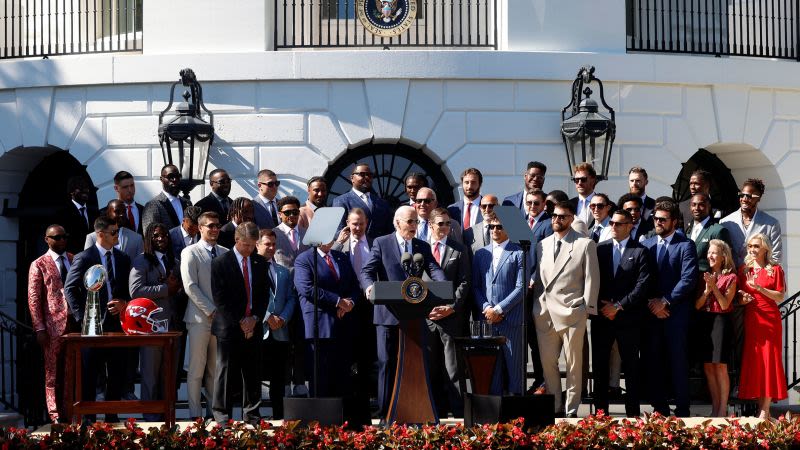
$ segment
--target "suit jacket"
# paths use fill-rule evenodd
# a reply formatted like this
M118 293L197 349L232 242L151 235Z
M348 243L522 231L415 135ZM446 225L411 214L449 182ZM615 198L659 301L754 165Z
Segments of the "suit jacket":
M229 249L233 248L235 241L235 234L236 226L231 220L222 226L219 233L217 240L218 245L220 245Z
M463 232L464 245L468 247L473 255L480 249L483 248L491 243L491 239L486 239L483 222L479 222Z
M526 212L524 202L525 191L521 191L506 197L503 200L502 205L510 206L514 206L521 210L525 214Z
M447 207L448 212L452 220L461 224L463 230L463 220L464 214L463 205L464 205L463 200L452 204ZM483 218L479 206L474 206L478 211L476 217L475 223L472 223L471 226L478 223L482 222ZM479 200L483 197L479 195ZM455 222L452 226L455 228Z
M586 320L588 314L594 315L598 313L597 302L600 285L600 274L596 250L597 244L589 238L582 237L574 230L569 230L562 240L560 252L554 261L557 234L554 234L539 242L536 249L538 264L534 294L533 314L536 319L537 328L552 327L557 331L573 326L582 320Z
M730 234L728 230L716 222L713 217L709 217L709 219L704 226L700 233L694 241L696 246L698 262L698 271L702 273L709 271L709 263L707 259L707 255L709 247L710 240L714 239L718 239L722 240L730 245ZM693 222L685 228L685 235L691 238Z
M496 270L492 270L492 244L488 245L475 253L472 276L475 302L481 312L488 307L500 306L505 317L501 324L505 327L516 326L522 323L524 314L521 306L523 295L523 284L525 280L523 273L523 257L521 247L515 243L509 242L500 257Z
M657 257L658 236L654 236L641 243L647 249L649 262L653 273L649 298L658 298L662 297L669 302L671 311L686 308L695 300L695 286L698 280L697 253L695 243L682 234L675 232L667 249L666 263L662 265L658 264Z
M623 251L618 268L614 274L613 258L614 244L612 238L597 244L597 257L600 269L600 282L599 299L621 304L623 309L617 313L614 323L635 324L641 319L647 304L651 269L648 262L647 251L641 244L634 240L629 238ZM598 314L593 320L608 320L602 314ZM603 305L598 305L601 309Z
M296 229L299 243L298 250L294 250L288 237L279 227L275 227L273 230L276 234L276 249L274 257L278 263L288 268L293 268L295 259L298 254L310 248L302 243L306 230L297 226Z
M351 248L350 239L349 239L343 243L335 242L332 249L342 252L351 259L351 266L352 264L352 253ZM359 268L353 267L360 284L362 291L368 287L364 282L363 276L360 272ZM367 236L365 236L367 243L368 248L371 249L373 244L373 240ZM362 265L366 264L366 258L362 261Z
M336 317L337 303L340 298L349 298L355 302L359 298L360 290L359 285L348 256L341 252L333 250L328 252L338 268L339 275L333 274L323 257L316 255L316 267L314 261L315 248L310 248L299 254L295 260L294 275L294 281L300 301L303 318L306 339L314 338L314 289L313 280L315 266L317 272L317 289L319 302L318 319L319 338L330 338L341 337L343 333L349 332L347 324L351 321L353 312L346 314L341 320Z
M351 190L334 199L332 206L339 206L345 208L345 213L337 230L337 234L345 225L347 216L352 208L358 207L364 209L368 219L368 228L366 234L372 239L392 233L394 231L392 223L392 212L388 203L384 200L378 197L374 192L370 191L368 195L372 204L371 211L360 197Z
M141 219L142 225L142 229L146 230L150 223L159 222L163 224L169 229L174 227L180 225L179 217L169 200L162 191L155 197L146 203ZM178 198L180 202L182 211L189 206L191 206L191 201L179 196Z
M186 246L181 229L181 225L180 225L169 230L170 241L173 249L173 253L179 262L181 258L181 254L183 250ZM196 243L199 239L199 232L198 235L194 237L192 243Z
M267 228L271 229L276 227L280 223L273 220L272 215L269 213L260 196L257 193L252 199L254 210L254 220L259 229L263 229ZM278 218L277 205L278 199L277 195L273 200L274 200L276 211L276 219L281 220Z
M641 215L642 219L652 221L651 216L654 210L655 206L655 199L646 195L645 196L643 202L643 207ZM610 214L614 213L610 211Z
M535 273L537 264L536 245L545 238L553 234L551 216L545 211L540 220L533 227L532 231L534 238L531 242L531 249L529 252L529 263L528 265L529 273Z
M362 269L362 276L368 287L378 281L406 281L407 276L401 265L401 253L396 237L396 233L376 238L372 246L372 251L369 258ZM445 274L433 258L429 244L413 237L412 242L412 253L423 255L425 271L433 281L446 281ZM395 325L400 324L384 305L375 305L373 323L377 325Z
M298 224L297 226L307 230L314 215L315 208L308 200L304 205L300 207L300 212Z
M139 255L143 253L143 239L141 235L121 226L119 230L120 241L122 242L120 249L128 256L131 261L135 260ZM96 245L97 237L96 232L92 232L86 235L84 246L84 250Z
M85 236L93 231L94 222L99 214L97 208L90 208L88 204L86 205L88 218L88 223L82 216L71 200L68 200L66 204L55 213L58 218L58 223L63 227L70 238L67 242L67 246L66 251L74 254L81 252L84 248L81 243L80 236Z
M76 255L70 268L66 279L64 291L66 299L70 307L70 311L77 322L82 323L86 303L87 291L83 282L83 276L90 267L102 263L101 255L95 245ZM131 261L125 253L113 247L114 272L115 276L111 288L112 299L130 300L130 295L128 287L128 277L131 267ZM104 315L103 326L103 331L122 331L119 318L107 312L107 304L110 299L108 295L108 290L104 287L99 290L100 312Z
M213 193L209 193L209 194L198 201L195 205L201 208L203 212L211 211L216 212L219 216L220 222L224 222L228 220L227 213L223 208L220 202L217 198Z
M139 216L138 224L136 224L136 230L135 230L139 235L143 235L142 218L143 220L144 206L138 202L134 202L134 205L138 212L138 218Z
M745 235L741 217L741 211L738 210L721 219L720 224L728 230L729 234L730 242L737 268L742 264L746 253L746 245L747 239L756 234L762 233L769 237L772 245L772 256L780 262L782 257L782 252L781 229L780 222L772 216L758 209L752 220L747 233Z
M186 247L182 252L180 262L180 272L184 290L190 299L183 319L186 323L196 323L211 324L209 317L216 309L213 299L211 280L211 263L212 259L208 251L199 242ZM228 251L225 247L217 245L216 249L218 257Z
M452 240L459 243L463 243L463 234L462 227L453 219L450 220L455 224L451 224L451 228L448 236L448 240ZM424 240L429 243L431 243L432 235L429 222L425 221L424 226L428 227L427 232L427 239ZM423 219L419 217L421 227L423 224ZM418 226L418 235L420 230Z
M471 293L471 285L472 273L469 252L465 246L448 238L445 242L444 250L440 250L441 254L441 262L440 266L447 281L452 281L454 290L454 299L450 306L454 308L455 313L445 318L436 321L439 325L453 332L459 332L460 320L469 309L467 302ZM432 279L425 274L422 279L428 280Z
M166 279L170 273L157 262L151 263L144 254L140 254L133 262L129 278L129 290L132 298L144 297L153 301L164 310L154 315L158 319L169 319L169 330L175 330L178 319L182 321L183 317L177 317L177 307L174 296L169 296ZM179 262L176 258L169 269L172 274L178 272Z
M631 238L637 241L641 241L644 236L644 240L645 239L649 238L654 230L654 226L653 221L649 220L640 219L640 222L634 233L632 229Z
M263 322L264 334L264 340L271 334L277 340L283 342L289 342L289 330L287 325L281 328L274 330L270 330L267 321L268 315L276 315L284 319L287 324L293 316L298 302L297 294L294 286L292 274L287 268L273 261L272 266L275 270L276 276L275 287L270 292L269 301Z
M28 304L31 316L32 325L35 331L46 330L50 337L63 335L66 330L69 311L58 266L47 253L32 262L29 269L28 284ZM73 254L65 253L66 257L71 264L73 260Z
M680 212L683 222L684 229L687 225L692 223L693 219L690 206L691 202L691 195L689 198L678 203ZM711 211L710 215L713 219L722 221L721 220L723 217L723 212L719 209L714 207L714 202L712 198L711 203ZM736 212L732 213L735 214Z
M244 279L240 264L234 251L229 251L217 256L211 263L211 287L214 305L217 309L212 322L212 334L220 339L244 340L245 336L240 327L239 322L245 317L247 302ZM256 253L249 255L251 271L250 276L252 280L251 291L251 307L250 314L257 317L257 322L252 339L261 339L263 335L262 321L266 311L269 299L266 260Z

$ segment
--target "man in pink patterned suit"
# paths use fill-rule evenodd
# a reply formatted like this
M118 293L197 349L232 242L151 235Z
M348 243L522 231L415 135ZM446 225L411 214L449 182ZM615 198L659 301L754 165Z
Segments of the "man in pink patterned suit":
M62 392L64 361L62 336L68 332L68 307L64 294L64 281L73 258L72 254L66 252L67 236L63 227L55 224L48 227L45 234L45 241L49 248L46 253L31 263L28 282L28 303L37 340L43 349L45 364L45 383L46 401L49 415L53 423L58 423L62 403L57 394Z

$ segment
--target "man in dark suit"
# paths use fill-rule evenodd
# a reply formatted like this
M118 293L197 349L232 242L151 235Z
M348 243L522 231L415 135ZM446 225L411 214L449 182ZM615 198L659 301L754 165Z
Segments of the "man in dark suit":
M353 186L352 190L337 197L333 202L333 206L344 207L346 215L353 208L358 207L363 209L367 215L368 225L367 236L373 239L390 233L392 228L389 204L372 191L372 173L369 165L365 163L357 163L354 167L350 177ZM345 227L345 215L342 219L338 231Z
M575 185L578 196L569 199L576 211L576 217L585 223L590 229L594 222L589 205L595 193L595 188L598 181L596 171L590 163L584 162L576 165L573 169L573 175L572 180Z
M119 171L114 177L114 189L117 194L117 199L124 202L126 215L128 219L126 226L140 235L143 234L142 224L142 220L144 206L134 200L135 192L135 183L133 175L126 171Z
M367 285L365 297L369 298L376 281L404 281L408 277L401 264L401 257L405 252L413 255L418 253L423 256L425 271L433 281L446 281L445 275L434 259L429 245L425 242L415 238L418 223L417 212L411 206L403 205L394 214L395 233L375 239L369 259L362 269L363 282ZM398 330L399 322L385 305L375 305L373 322L376 326L379 374L378 385L378 397L379 415L384 416L388 408L397 364Z
M227 248L233 248L235 241L235 231L241 223L254 221L254 202L244 197L238 197L231 203L230 210L230 221L221 227L217 244Z
M223 221L228 218L228 214L232 200L229 196L231 188L231 179L228 174L224 169L214 169L208 176L211 192L206 196L197 202L195 205L201 208L201 212L211 211L216 212Z
M689 417L689 402L687 337L688 333L689 311L693 304L698 276L696 247L692 241L676 231L679 212L678 206L670 200L656 203L654 214L656 236L646 240L642 244L648 250L648 259L654 275L648 302L649 316L647 320L647 343L644 352L648 374L650 399L655 411L666 416L670 414L667 394L670 390L666 380L666 360L671 370L672 391L676 402L675 416Z
M348 397L353 389L350 377L350 369L352 362L352 312L360 291L359 283L347 255L331 249L333 242L316 248L311 248L300 253L295 261L294 281L303 315L304 333L307 349L307 372L313 374L312 359L315 349L318 353L319 359L318 373L321 375L315 384L311 375L311 395L322 397ZM314 324L314 275L315 271L317 275L318 307L318 349L314 348L315 329ZM315 393L314 383L318 389Z
M216 311L213 315L212 334L217 337L217 355L213 404L212 408L215 421L225 427L232 414L233 404L232 389L242 383L242 398L243 420L254 425L260 420L259 410L261 397L260 345L263 335L262 321L266 311L272 283L267 274L267 261L255 251L259 230L254 222L243 222L236 228L235 243L232 250L216 257L211 264L211 284Z
M175 165L169 164L163 167L161 171L160 180L162 184L162 192L145 204L142 220L142 228L146 229L149 224L155 222L161 223L165 225L170 229L178 226L182 222L183 212L187 206L191 206L191 202L187 199L182 197L177 197L180 191L181 173Z
M490 244L491 240L487 225L483 220L477 223L463 232L463 242L468 248L473 255L478 250ZM497 196L493 194L487 194L481 197L479 205L482 216L492 212L495 206L499 205L499 200Z
M447 417L445 406L449 403L450 411L456 417L463 417L463 406L462 393L465 387L464 372L456 347L455 338L463 335L469 313L468 303L470 296L471 266L467 249L461 244L448 237L452 224L458 225L458 221L452 220L445 208L437 208L432 211L429 217L430 234L433 257L441 267L446 279L453 283L454 293L453 303L434 307L427 318L427 326L432 335L429 341L431 362L431 377L435 386L445 387L433 390L435 396L444 397L435 399L435 403L439 409L440 416ZM446 375L446 379L442 379L442 375Z
M600 269L600 289L599 298L600 314L592 318L592 334L591 332L595 406L597 410L609 411L609 359L613 343L617 342L625 375L627 393L625 401L626 413L628 417L640 416L639 388L640 384L639 357L641 326L647 300L650 271L648 264L646 249L634 240L630 239L630 231L632 227L632 216L626 211L620 210L614 213L609 223L611 230L609 239L600 243L597 248L597 252Z
M98 215L97 209L89 206L88 203L91 187L89 180L82 176L74 176L69 179L67 183L67 189L69 197L67 204L62 207L57 213L60 222L70 238L67 242L67 252L77 254L83 250L83 238L93 230L92 226Z
M464 198L460 201L452 204L447 207L450 218L455 221L460 222L462 231L468 230L474 225L482 221L483 219L479 209L481 198L480 192L483 180L482 173L476 168L466 168L461 175L461 185Z
M640 197L643 203L642 218L649 221L656 203L654 199L646 194L646 187L648 183L648 175L646 170L639 166L635 166L630 169L628 174L629 192Z
M642 217L643 203L640 196L629 193L624 195L617 201L620 208L630 213L633 221L633 227L630 233L631 238L640 243L653 229L653 220L644 220Z
M195 243L200 239L199 228L199 217L202 213L201 207L193 206L185 208L182 224L169 230L169 236L175 257L180 261L180 257L182 250L186 247Z
M106 285L98 291L100 312L104 332L122 332L118 314L124 311L129 299L128 278L131 268L131 261L125 253L114 248L119 230L118 225L106 217L98 217L93 224L97 236L97 241L95 245L76 255L67 275L64 291L71 312L75 321L82 324L86 305L87 291L83 282L84 273L93 266L99 264L106 268ZM116 349L90 348L83 354L82 400L94 401L98 376L101 371L107 373L105 393L105 400L119 400L122 394L123 382L126 370L136 370L126 366L126 353ZM117 422L116 415L106 414L106 422ZM87 420L93 420L93 416L87 416Z
M271 229L277 226L280 222L278 216L277 202L278 200L277 195L280 184L276 174L272 170L264 169L257 174L257 183L258 193L252 199L254 207L255 221L259 228L263 229L267 228Z
M507 205L514 206L520 209L524 214L526 210L524 203L525 199L525 194L532 189L542 189L544 184L547 168L545 164L537 161L532 161L528 163L524 177L524 189L521 191L507 197L503 201L502 205Z

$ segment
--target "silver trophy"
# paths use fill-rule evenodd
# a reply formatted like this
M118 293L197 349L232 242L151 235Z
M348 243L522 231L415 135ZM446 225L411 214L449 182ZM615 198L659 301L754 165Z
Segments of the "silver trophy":
M91 267L85 272L83 280L85 286L87 290L87 300L83 320L81 336L100 336L103 334L102 323L102 315L100 309L100 304L98 291L106 286L107 273L105 269L102 265L98 264Z

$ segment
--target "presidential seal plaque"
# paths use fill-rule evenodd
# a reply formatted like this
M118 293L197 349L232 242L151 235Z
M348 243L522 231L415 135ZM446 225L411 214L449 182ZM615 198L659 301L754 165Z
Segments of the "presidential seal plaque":
M371 33L377 36L384 37L392 37L400 35L410 27L416 17L417 11L417 5L416 0L357 0L357 14L359 19L365 28Z
M416 277L410 277L404 281L401 288L403 298L407 303L414 304L419 304L426 299L428 292L428 288L420 278Z

